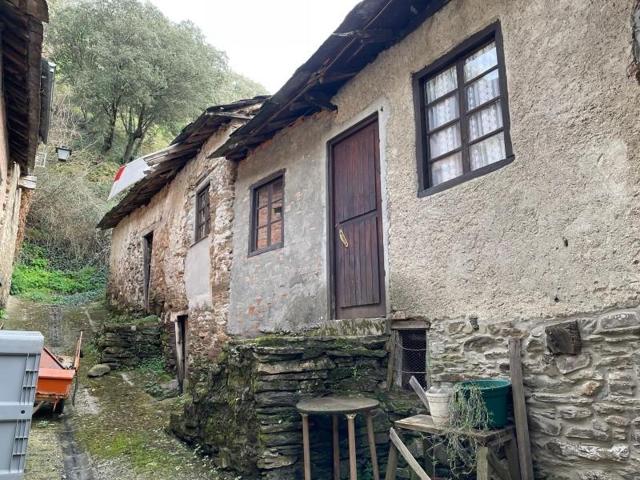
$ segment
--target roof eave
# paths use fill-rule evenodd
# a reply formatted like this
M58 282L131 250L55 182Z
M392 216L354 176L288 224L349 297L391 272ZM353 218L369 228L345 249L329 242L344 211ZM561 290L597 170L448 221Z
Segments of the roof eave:
M291 125L299 118L310 115L322 110L336 110L331 100L340 89L376 58L378 54L400 41L446 4L450 0L365 0L354 7L336 31L331 34L314 54L302 65L276 94L264 104L260 112L249 122L233 134L230 139L213 154L235 160L241 160L254 148L273 137L277 132ZM384 28L385 19L391 24L399 20L402 26L395 28Z

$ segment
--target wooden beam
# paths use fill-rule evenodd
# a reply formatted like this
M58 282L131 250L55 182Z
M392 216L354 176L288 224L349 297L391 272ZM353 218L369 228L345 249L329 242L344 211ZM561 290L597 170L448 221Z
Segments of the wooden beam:
M424 390L421 385L416 378L412 376L409 383L412 388L429 412L431 413L430 410L428 399Z
M345 32L334 32L332 36L359 40L365 43L382 43L394 41L396 37L396 33L394 30L382 28L380 29L364 29Z
M416 460L408 449L404 444L396 432L392 427L390 430L390 439L393 445L402 456L413 471L417 475L420 480L432 480Z
M534 480L528 424L523 382L521 355L521 338L509 338L510 367L514 412L521 477L522 480Z
M28 190L34 190L36 187L37 181L37 177L33 175L28 175L21 177L18 181L18 186L21 188Z
M245 120L247 121L252 119L254 117L250 116L231 112L214 112L209 114L216 117L220 117L234 119Z
M7 0L9 4L13 5L14 7L22 13L25 13L33 17L41 22L48 22L49 18L48 7L46 1L42 0Z
M326 74L323 76L319 77L318 82L321 84L325 84L348 80L356 76L358 72L346 72L328 75L330 74Z
M325 110L336 111L339 109L335 104L331 103L331 97L325 93L315 91L317 92L309 92L304 95L304 99L311 104Z

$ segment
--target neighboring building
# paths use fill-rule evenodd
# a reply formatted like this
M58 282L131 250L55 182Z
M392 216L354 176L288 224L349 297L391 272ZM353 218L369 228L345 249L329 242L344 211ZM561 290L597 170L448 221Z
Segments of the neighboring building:
M164 315L170 327L175 321L178 336L184 335L187 327L193 332L187 347L193 353L214 356L226 337L226 310L228 306L229 272L232 254L231 235L236 164L223 158L210 159L210 154L226 142L232 132L247 121L262 104L264 97L257 98L209 108L194 122L185 128L168 148L144 157L149 169L144 177L133 185L123 199L101 221L99 228L113 228L108 297L111 304L121 310L146 311ZM186 346L179 337L179 344Z
M640 469L640 317L640 226L640 87L632 74L635 0L537 0L441 1L367 0L357 5L340 27L251 120L233 132L226 143L206 150L212 164L224 157L236 163L234 185L225 182L229 194L222 226L227 254L221 270L211 254L209 295L220 294L219 310L206 306L214 314L225 313L214 334L219 339L285 332L303 333L316 327L384 333L390 326L395 344L415 350L429 346L427 376L432 383L508 374L508 337L523 337L523 362L534 458L538 479L634 479ZM141 245L140 219L156 202L132 214L123 222L136 223L136 238L122 243L126 226L114 230L114 261L142 271L142 255L123 255L127 245ZM578 354L552 353L545 328L576 321L582 347ZM175 262L176 270L189 268L189 259L163 249L163 262ZM404 383L408 356L397 355L395 383ZM213 332L191 324L188 344ZM194 213L195 181L189 193L178 199ZM184 241L193 224L173 233ZM142 306L140 274L135 299ZM209 209L217 213L217 201L210 200Z
M45 0L0 0L0 195L0 307L4 306L8 298L15 255L23 238L26 219L36 178L32 176L35 163L36 151L40 140L46 140L48 124L48 113L52 72L47 62L42 60L43 22L48 22L48 8Z

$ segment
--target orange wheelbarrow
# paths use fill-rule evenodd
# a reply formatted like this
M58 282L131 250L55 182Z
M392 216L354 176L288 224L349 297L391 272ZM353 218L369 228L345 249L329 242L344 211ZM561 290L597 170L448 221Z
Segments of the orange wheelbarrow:
M33 411L34 415L44 404L49 403L53 405L53 412L58 413L63 413L65 402L71 395L74 378L76 380L72 401L74 401L78 385L77 373L80 361L82 341L82 333L81 331L76 347L76 351L72 363L65 362L64 357L58 357L51 352L48 348L44 347L41 357L39 368L39 374L36 391L36 403Z

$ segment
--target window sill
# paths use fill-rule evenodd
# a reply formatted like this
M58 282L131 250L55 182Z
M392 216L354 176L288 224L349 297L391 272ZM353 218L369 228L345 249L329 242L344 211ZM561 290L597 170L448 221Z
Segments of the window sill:
M499 161L450 180L432 187L418 191L418 197L420 198L436 194L449 189L467 181L474 179L495 171L511 163L515 158L514 154L500 161Z
M199 239L192 242L189 248L192 248L198 244L210 238L210 234L207 234L207 235Z
M283 248L284 244L285 243L281 242L276 244L275 244L265 248L249 252L248 257L252 257L271 251L277 250Z

